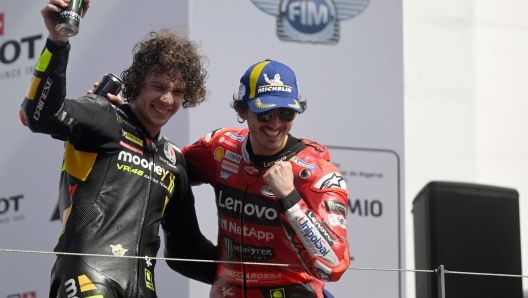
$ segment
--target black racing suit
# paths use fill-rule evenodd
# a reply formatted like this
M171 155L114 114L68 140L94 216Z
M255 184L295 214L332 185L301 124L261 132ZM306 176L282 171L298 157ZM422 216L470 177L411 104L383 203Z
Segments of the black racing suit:
M140 259L107 257L59 255L52 271L50 297L156 297L154 278L155 261L148 258L156 256L160 245L159 227L160 221L165 229L167 246L172 247L172 256L182 258L205 258L214 259L216 255L215 247L200 233L194 207L194 200L186 173L184 157L176 146L160 134L152 139L127 105L115 107L105 98L94 95L83 96L73 100L66 99L66 69L70 44L58 44L48 40L34 71L31 83L22 106L23 117L31 131L48 134L54 138L65 141L64 159L60 184L59 203L63 230L54 251L59 252L147 257ZM212 284L216 266L210 263L191 263L175 262L171 267L184 275Z

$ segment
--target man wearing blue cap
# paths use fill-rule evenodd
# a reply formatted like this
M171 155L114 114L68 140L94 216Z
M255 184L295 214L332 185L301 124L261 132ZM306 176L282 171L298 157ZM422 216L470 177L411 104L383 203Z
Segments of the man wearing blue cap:
M296 115L305 111L307 102L301 100L295 74L288 66L273 60L265 60L251 66L241 78L238 95L234 96L231 106L236 110L240 123L247 121L248 129L219 129L211 132L192 145L185 147L183 151L188 163L188 175L193 184L209 183L214 187L219 218L218 247L218 260L223 261L233 261L218 264L215 279L209 297L314 297L322 298L325 281L337 281L346 270L350 261L346 231L347 187L339 170L331 163L327 148L315 142L293 137L289 133ZM172 255L169 248L166 256Z

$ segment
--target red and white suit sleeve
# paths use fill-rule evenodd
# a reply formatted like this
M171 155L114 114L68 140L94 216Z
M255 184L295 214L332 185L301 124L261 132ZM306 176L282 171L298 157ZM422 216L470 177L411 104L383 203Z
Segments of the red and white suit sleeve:
M328 281L337 281L348 268L350 261L346 231L346 214L348 193L345 181L338 169L328 161L321 160L317 161L322 170L317 176L310 179L295 178L295 184L296 189L286 197L278 200L282 209L283 217L289 224L295 234L290 235L290 239L301 260L311 274L320 279Z
M210 146L214 135L222 129L218 129L211 132L206 135L193 144L184 147L182 150L187 162L187 171L191 185L194 186L206 183L214 185L215 179L215 170L208 170L214 165L214 161Z

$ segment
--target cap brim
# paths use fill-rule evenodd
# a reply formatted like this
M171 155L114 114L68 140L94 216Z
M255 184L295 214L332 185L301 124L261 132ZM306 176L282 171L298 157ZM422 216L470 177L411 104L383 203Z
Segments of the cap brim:
M248 102L250 110L256 113L259 113L278 108L287 108L295 110L299 113L304 112L300 104L299 100L291 97L271 96L266 96L264 97L258 97Z

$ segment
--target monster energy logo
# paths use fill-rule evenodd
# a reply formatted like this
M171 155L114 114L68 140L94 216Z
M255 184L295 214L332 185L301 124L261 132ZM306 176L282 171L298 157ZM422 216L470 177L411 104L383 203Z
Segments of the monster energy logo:
M240 260L244 259L245 261L266 262L276 256L273 249L269 247L246 245L242 246L241 244L234 242L232 238L225 236L224 239L224 246L225 258L230 261L233 261L235 257Z
M234 244L232 238L226 237L224 239L224 248L225 258L229 261L233 261L234 257L234 248L233 250Z
M342 214L346 216L346 206L343 204L342 203L330 200L331 201L325 201L326 210L330 212L337 212Z
M68 7L60 13L60 18L68 18L72 19L77 22L80 22L81 16L83 11L82 6L83 1L81 0L73 0L68 3ZM61 22L60 19L59 22Z

